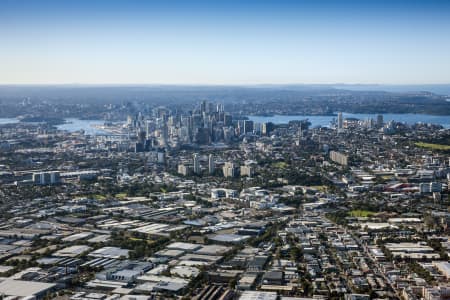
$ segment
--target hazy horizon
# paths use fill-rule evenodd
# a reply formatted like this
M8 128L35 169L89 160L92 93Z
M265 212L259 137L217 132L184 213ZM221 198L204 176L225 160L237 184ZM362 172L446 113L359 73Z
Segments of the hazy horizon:
M329 89L369 92L391 92L395 93L422 92L429 92L442 95L450 95L450 84L406 84L402 85L390 84L354 84L350 83L322 84L305 84L301 83L275 84L268 83L262 84L175 84L141 84L137 83L133 84L107 83L74 83L46 84L0 84L0 88L11 88L15 89L28 88L54 88L58 89L69 88L81 89L98 88L158 88L170 90L171 89L181 89L185 88L190 89L235 89L262 89L275 90L279 89L306 90L325 90Z

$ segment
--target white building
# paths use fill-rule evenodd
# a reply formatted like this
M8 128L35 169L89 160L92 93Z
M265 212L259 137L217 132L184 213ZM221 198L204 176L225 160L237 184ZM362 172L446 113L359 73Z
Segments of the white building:
M230 162L226 162L223 167L223 171L224 177L236 177L236 167L234 163Z
M253 177L254 173L254 167L253 167L249 165L244 165L240 167L240 175L243 176Z

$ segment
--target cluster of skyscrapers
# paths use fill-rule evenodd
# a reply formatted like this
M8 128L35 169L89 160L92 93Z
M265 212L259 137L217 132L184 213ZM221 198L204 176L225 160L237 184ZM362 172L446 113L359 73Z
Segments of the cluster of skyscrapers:
M368 119L368 120L364 122L366 123L367 127L374 128L382 128L384 124L384 122L383 115L379 114L376 119L377 120L372 119ZM343 113L342 112L338 112L337 121L337 128L338 130L342 130L347 127L349 123L352 123L353 118L344 119ZM360 122L360 120L356 119L353 120Z
M232 115L224 111L224 106L220 103L213 103L203 100L195 110L182 113L176 111L174 112L164 107L159 107L153 110L151 116L144 116L141 112L134 116L129 116L126 125L130 134L135 132L137 137L136 148L136 152L149 151L150 149L163 148L178 149L180 146L193 144L200 145L207 145L213 143L230 143L236 138L240 136L257 133L260 134L268 134L272 128L269 124L263 124L257 127L252 120L233 120Z
M127 125L132 133L134 129L138 138L137 151L144 151L150 148L176 148L184 144L193 144L206 145L215 142L226 142L231 141L235 134L232 117L230 114L224 112L224 108L223 104L213 104L204 100L196 110L183 114L171 111L163 107L154 109L151 116L147 117L139 113L138 115L128 117ZM253 130L248 122L246 131Z

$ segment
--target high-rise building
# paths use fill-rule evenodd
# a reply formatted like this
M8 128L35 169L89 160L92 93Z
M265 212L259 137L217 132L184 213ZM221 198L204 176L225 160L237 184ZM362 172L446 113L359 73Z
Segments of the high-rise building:
M262 135L267 135L268 133L267 127L267 123L262 123L261 130Z
M383 114L382 116L381 114L377 116L377 127L379 128L383 127L384 120L383 119Z
M185 176L189 175L190 171L189 167L183 164L179 164L178 167L178 173L184 176Z
M230 162L226 162L223 167L223 173L224 177L235 177L236 175L236 167L234 163Z
M159 143L161 147L166 147L168 144L168 128L166 124L164 124L160 130L160 132Z
M209 155L208 164L208 168L209 174L213 174L215 170L215 164L214 159L212 154Z
M268 123L263 123L261 129L262 136L263 135L269 135L274 129L274 124L271 122L266 122Z
M207 112L208 106L208 102L205 100L204 99L201 103L201 113L203 113Z
M335 151L330 151L329 156L330 154L330 158L332 161L344 166L348 165L348 156L342 153Z
M146 123L146 129L145 127L146 135L147 139L149 139L155 128L154 124L152 122L148 121Z
M338 121L337 119L338 125L338 129L343 129L343 116L342 112L339 112L338 115Z
M240 175L242 176L253 177L254 173L254 168L252 166L248 165L244 165L240 167Z
M232 116L228 114L225 114L224 117L224 125L227 126L232 126L233 122L232 121Z
M33 173L32 178L32 179L35 184L42 185L49 185L58 184L60 181L60 172L56 171L53 171L49 172L45 172Z
M224 105L219 103L218 103L216 107L216 111L219 112L223 112L224 110Z
M244 132L243 132L244 134L251 133L252 133L254 129L254 125L253 121L249 120L245 120L244 123Z
M193 172L196 174L200 174L200 165L199 156L196 152L193 156Z

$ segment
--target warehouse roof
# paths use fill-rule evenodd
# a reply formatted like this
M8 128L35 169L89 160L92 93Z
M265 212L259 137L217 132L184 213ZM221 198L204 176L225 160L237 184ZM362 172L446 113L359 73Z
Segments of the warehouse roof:
M15 280L8 279L0 283L0 294L4 295L21 297L38 295L42 295L56 286L56 284L29 281Z

